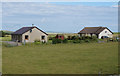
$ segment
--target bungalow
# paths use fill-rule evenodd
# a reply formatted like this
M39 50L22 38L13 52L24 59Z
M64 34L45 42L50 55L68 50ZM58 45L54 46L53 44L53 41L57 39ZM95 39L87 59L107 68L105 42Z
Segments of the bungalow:
M48 38L48 34L43 31L35 26L31 26L33 27L23 27L16 31L11 34L12 36L11 35L12 41L25 42L35 42L33 41L37 40L44 42L47 42L48 41L47 36Z
M100 39L106 37L108 38L112 38L113 36L113 32L112 32L106 27L86 27L83 29L79 32L78 31L79 36L98 36L96 37Z

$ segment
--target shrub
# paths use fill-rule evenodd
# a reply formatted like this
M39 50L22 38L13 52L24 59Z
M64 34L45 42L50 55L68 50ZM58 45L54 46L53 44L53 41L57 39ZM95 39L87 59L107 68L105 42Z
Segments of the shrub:
M55 37L49 37L49 40L51 40Z
M98 38L95 36L93 36L92 39L92 41L98 41Z
M68 40L72 40L72 36L68 36L67 40L68 38Z
M89 39L85 39L85 42L89 43L91 41Z
M39 42L41 41L37 39L33 42Z
M80 43L80 40L79 39L75 39L74 41L73 39L73 43Z
M61 41L64 43L68 43L68 41L69 40L65 39Z
M61 43L63 41L61 39L57 39L57 43Z
M13 47L18 45L14 45L6 43L2 43L2 46L7 47Z
M85 41L84 40L80 40L80 43L84 43Z
M34 42L34 44L38 45L42 42Z
M52 44L55 44L63 42L61 41L63 40L59 39L54 38L53 40L52 38Z
M85 36L85 39L91 39L93 38L89 36Z
M113 38L115 39L111 38L108 40L111 41L117 42L118 40L119 39Z
M82 36L81 39L84 40L86 39L85 36Z
M71 40L75 40L76 38L76 36L72 36Z
M0 31L0 37L5 37L6 33L2 31Z
M82 40L82 37L79 37L79 40Z

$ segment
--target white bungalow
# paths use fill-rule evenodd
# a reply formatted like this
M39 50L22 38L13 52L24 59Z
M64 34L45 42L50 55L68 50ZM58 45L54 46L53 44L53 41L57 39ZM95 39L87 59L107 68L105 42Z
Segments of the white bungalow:
M106 27L86 27L83 29L79 32L78 31L79 36L98 36L96 37L100 39L106 37L108 38L112 38L113 36L113 32L112 32Z

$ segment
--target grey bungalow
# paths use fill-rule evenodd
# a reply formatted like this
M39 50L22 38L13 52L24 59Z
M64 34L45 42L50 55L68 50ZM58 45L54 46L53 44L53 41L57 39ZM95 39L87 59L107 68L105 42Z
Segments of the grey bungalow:
M12 41L25 42L35 42L33 41L38 40L46 42L48 41L47 36L48 38L48 34L41 30L35 26L31 27L23 27L20 29L16 31L11 34L12 36Z

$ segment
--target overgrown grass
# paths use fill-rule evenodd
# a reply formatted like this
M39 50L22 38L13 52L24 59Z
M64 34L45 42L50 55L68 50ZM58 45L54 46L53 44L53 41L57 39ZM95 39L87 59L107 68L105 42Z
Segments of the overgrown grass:
M3 41L11 41L11 35L7 35L4 37L0 37L0 40Z
M43 45L31 45L27 46L11 47L9 48L3 47L3 74L98 74L98 72L102 71L102 73L107 74L117 73L118 67L117 69L118 63L118 43L116 42L111 42L107 43L92 43L74 44L59 44L51 45L53 44Z
M2 72L2 42L0 42L0 72Z

